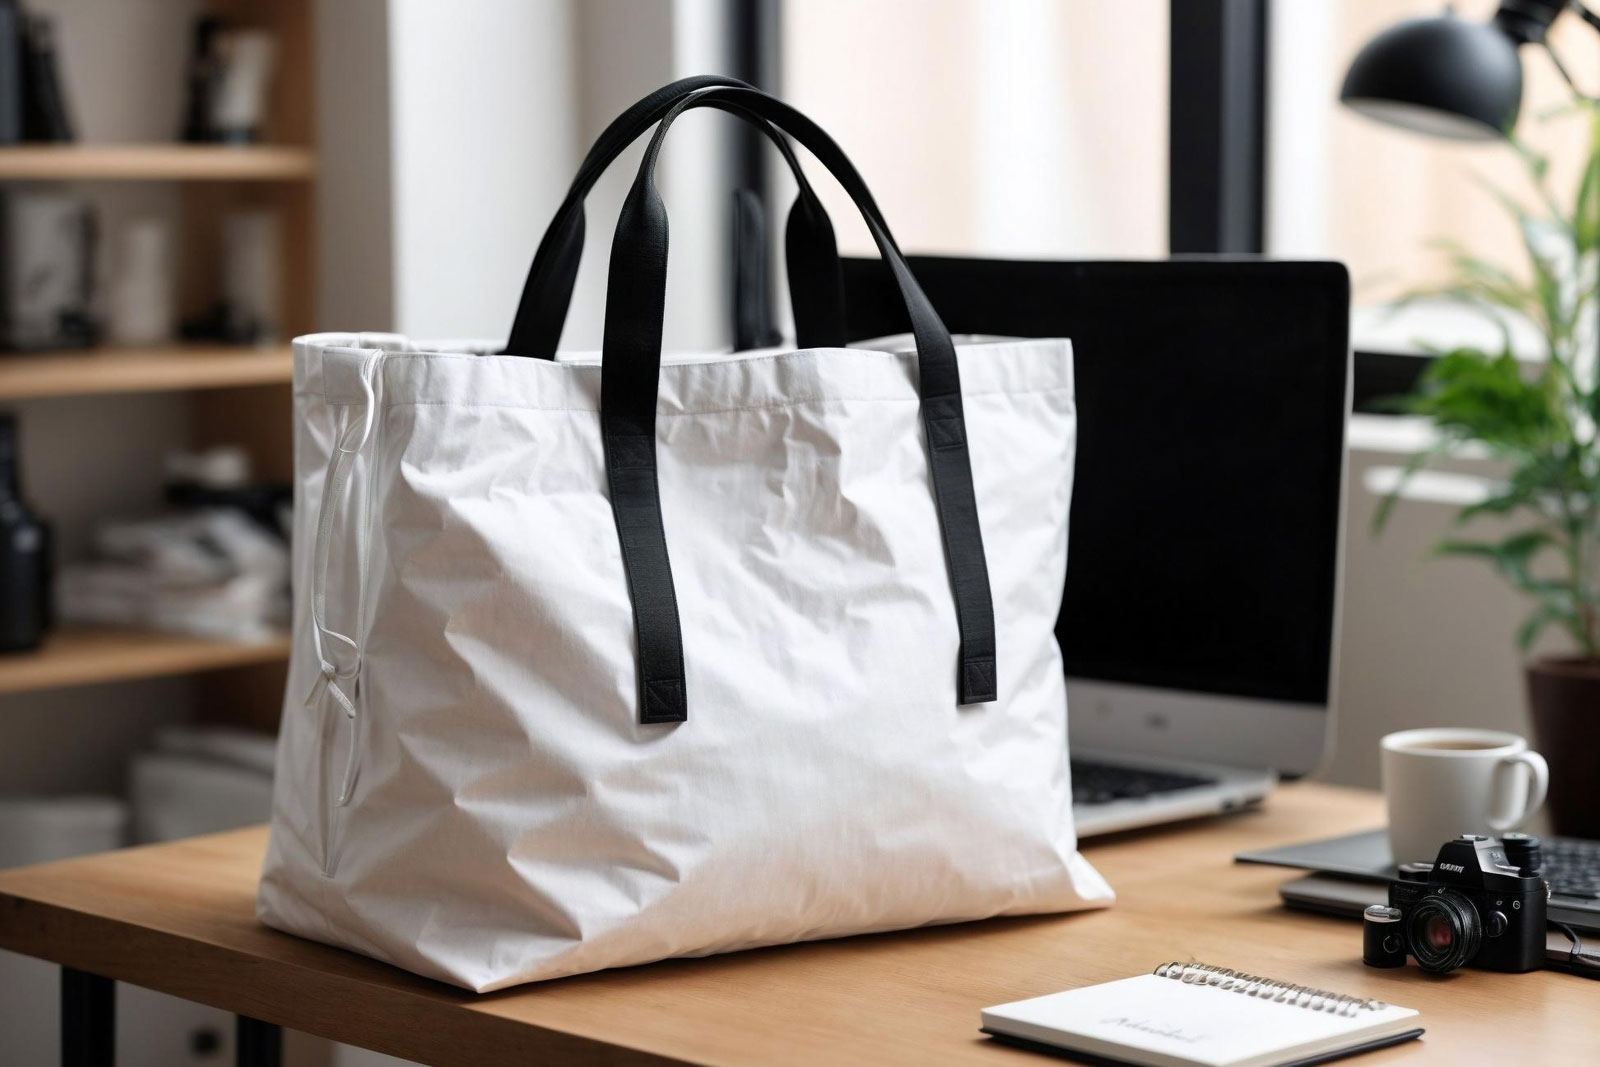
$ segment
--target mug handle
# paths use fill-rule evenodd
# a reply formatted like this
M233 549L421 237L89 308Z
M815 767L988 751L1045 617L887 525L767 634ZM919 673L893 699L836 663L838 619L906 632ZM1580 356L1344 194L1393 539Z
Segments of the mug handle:
M1507 788L1507 778L1512 767L1517 764L1527 766L1529 773L1529 782L1527 792L1519 811L1513 816L1500 818L1491 814L1486 821L1495 832L1500 833L1512 830L1521 825L1538 812L1546 797L1549 773L1546 761L1538 752L1524 751L1503 757L1495 766L1496 796L1502 796Z

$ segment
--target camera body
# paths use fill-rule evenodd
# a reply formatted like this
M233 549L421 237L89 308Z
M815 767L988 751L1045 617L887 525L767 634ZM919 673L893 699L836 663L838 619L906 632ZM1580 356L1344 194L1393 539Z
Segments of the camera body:
M1434 864L1404 864L1400 878L1389 885L1390 909L1398 909L1403 952L1414 957L1423 969L1442 974L1466 965L1492 971L1520 973L1541 968L1545 961L1548 883L1537 874L1537 859L1532 866L1520 866L1508 858L1505 846L1494 838L1468 834L1442 845Z

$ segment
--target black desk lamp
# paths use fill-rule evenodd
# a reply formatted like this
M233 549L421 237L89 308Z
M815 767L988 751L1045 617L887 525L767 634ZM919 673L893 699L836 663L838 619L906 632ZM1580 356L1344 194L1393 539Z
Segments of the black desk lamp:
M1578 92L1564 65L1548 45L1547 28L1568 7L1599 31L1600 17L1579 4L1558 0L1504 0L1487 25L1464 21L1451 13L1401 22L1373 38L1351 62L1339 98L1353 109L1385 123L1423 133L1458 139L1488 140L1509 134L1521 106L1522 74L1518 48L1531 44L1543 47L1568 85Z
M1547 30L1564 9L1570 8L1599 32L1600 17L1574 0L1503 0L1487 25L1460 20L1448 8L1445 15L1403 21L1376 36L1362 48L1350 65L1339 97L1344 104L1381 122L1421 133L1464 140L1490 140L1511 134L1521 104L1522 74L1518 49L1524 45L1538 45L1546 51L1560 75L1577 97L1584 98L1547 39Z

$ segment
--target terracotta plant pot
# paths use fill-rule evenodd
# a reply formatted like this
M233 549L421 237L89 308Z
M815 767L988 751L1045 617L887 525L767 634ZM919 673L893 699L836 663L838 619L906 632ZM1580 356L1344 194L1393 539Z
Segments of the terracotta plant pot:
M1526 670L1528 694L1537 750L1546 758L1551 771L1547 806L1555 834L1600 839L1600 660L1545 658L1528 663Z

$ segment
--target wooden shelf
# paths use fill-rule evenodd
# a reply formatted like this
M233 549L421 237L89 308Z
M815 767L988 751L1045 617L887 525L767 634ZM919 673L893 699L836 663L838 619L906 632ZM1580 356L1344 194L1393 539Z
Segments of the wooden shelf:
M106 144L24 145L0 147L0 180L75 180L300 181L316 176L316 155L309 148L279 145L197 145L173 144Z
M13 693L173 675L284 661L288 657L289 643L287 636L256 643L239 643L144 631L104 628L62 627L51 635L42 649L29 653L0 655L0 693Z
M285 383L292 379L292 356L290 346L247 347L199 344L149 348L108 348L38 353L0 353L0 400L90 394L190 390Z

